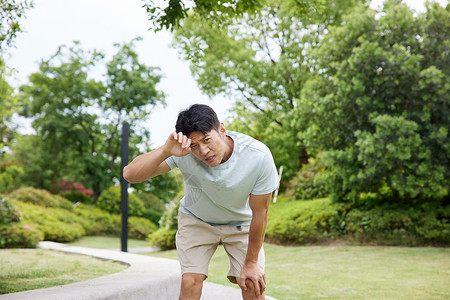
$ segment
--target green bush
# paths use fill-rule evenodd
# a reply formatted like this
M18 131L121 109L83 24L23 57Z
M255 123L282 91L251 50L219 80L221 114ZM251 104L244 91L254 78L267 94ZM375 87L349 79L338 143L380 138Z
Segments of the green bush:
M0 197L0 225L15 223L20 221L20 214L18 210L9 202L9 200L3 197Z
M83 193L75 190L69 190L71 191L66 191L61 193L60 195L73 203L80 203L91 204L95 203L95 199L94 198Z
M2 162L0 165L0 193L8 193L15 189L19 188L21 181L21 176L23 175L24 171L22 167L8 162Z
M86 234L82 225L83 223L82 219L72 212L61 208L49 207L45 207L15 200L13 200L13 204L18 208L22 215L24 223L29 223L36 224L36 228L40 230L44 235L44 239L47 240L59 242L67 242L72 241Z
M111 213L120 214L121 212L121 186L112 186L102 193L97 202L98 207L107 211ZM142 216L145 209L143 204L141 200L134 194L128 194L128 209L129 207L128 216Z
M162 214L165 210L165 205L163 201L154 195L150 193L144 192L137 192L136 195L142 202L147 210L149 210L149 209L153 211L159 212Z
M81 220L80 223L85 230L87 235L111 235L115 236L120 235L121 229L121 222L120 215L111 214L99 208L88 205L81 204L74 209L75 214L80 217Z
M8 195L10 199L14 199L23 202L25 202L41 206L47 207L62 208L66 210L73 211L73 204L66 199L58 195L54 195L45 190L36 189L31 187L23 187L12 192Z
M286 244L309 244L326 242L337 239L341 234L343 215L346 209L342 204L331 203L329 198L315 200L287 202L274 204L270 206L268 223L266 233L267 241L272 242Z
M0 226L0 248L35 248L39 241L43 240L43 233L31 225L16 224L11 226Z
M142 217L143 217L149 220L153 223L155 224L159 224L159 222L163 214L162 212L151 210L153 209L148 209L146 210L145 210Z
M141 240L145 240L148 236L150 234L154 232L157 228L155 224L144 218L131 216L128 220L128 234L129 238L132 238Z
M81 224L73 223L68 224L58 221L44 221L39 227L44 234L45 240L53 241L58 242L70 242L75 240L87 234Z
M151 245L157 246L162 250L166 250L175 249L176 247L175 237L176 235L177 229L173 229L167 228L164 227L157 230L150 235L149 234L148 241L149 241Z
M157 246L162 250L176 249L175 241L175 237L178 227L178 212L180 204L180 201L184 192L185 191L181 191L174 199L171 204L168 210L164 212L164 213L160 220L160 228L148 236L148 240L152 245Z
M309 199L322 198L326 196L325 186L323 182L322 183L319 177L325 173L325 168L323 164L319 158L315 159L311 158L308 160L308 164L303 165L300 171L296 175L290 182L288 191L286 193L287 196L298 199Z
M355 209L351 210L347 215L345 219L345 225L347 237L353 241L361 243L367 243L389 245L403 245L407 246L430 245L450 245L450 206L445 206L426 210L410 208L406 209L390 207L379 207L366 211Z

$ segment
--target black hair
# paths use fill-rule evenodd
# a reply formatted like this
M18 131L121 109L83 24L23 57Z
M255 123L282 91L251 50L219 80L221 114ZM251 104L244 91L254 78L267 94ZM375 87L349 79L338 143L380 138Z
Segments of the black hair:
M194 104L187 109L179 113L175 128L177 132L181 132L187 136L193 132L198 131L204 134L214 129L214 130L218 131L220 123L217 116L215 112L212 108L207 105L201 104Z

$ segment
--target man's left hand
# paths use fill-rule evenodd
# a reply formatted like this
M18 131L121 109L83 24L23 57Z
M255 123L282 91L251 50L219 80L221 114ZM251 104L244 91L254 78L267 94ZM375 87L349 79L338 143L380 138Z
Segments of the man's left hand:
M243 291L247 291L248 288L246 282L247 279L252 281L253 285L254 285L256 297L258 297L265 292L266 285L266 281L264 269L256 262L245 262L241 272L240 276L237 280L238 284Z

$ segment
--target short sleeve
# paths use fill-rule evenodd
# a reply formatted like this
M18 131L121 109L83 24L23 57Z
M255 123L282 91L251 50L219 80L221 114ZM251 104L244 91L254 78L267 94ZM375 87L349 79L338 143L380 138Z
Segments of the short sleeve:
M173 156L170 156L170 157L165 160L165 161L168 165L170 168L171 169L177 168L178 166L176 161Z
M262 195L270 193L274 191L277 187L279 182L279 178L273 158L269 150L268 149L268 153L265 154L263 159L259 173L257 178L258 178L252 190L251 194L258 195Z

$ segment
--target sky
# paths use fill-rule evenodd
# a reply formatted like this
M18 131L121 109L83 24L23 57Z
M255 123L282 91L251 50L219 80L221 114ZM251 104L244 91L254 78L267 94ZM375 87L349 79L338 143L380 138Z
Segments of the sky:
M189 69L189 63L182 60L175 49L171 48L172 34L166 31L156 33L148 30L150 26L145 9L141 7L144 2L140 0L34 0L34 7L26 12L26 18L22 20L21 24L25 31L19 34L15 42L15 47L9 50L6 59L8 66L15 69L15 79L11 82L15 87L28 82L28 76L32 73L38 71L38 64L41 59L47 59L56 52L60 45L71 45L73 41L79 41L84 50L96 49L110 55L115 53L114 43L130 42L133 38L140 36L144 39L136 44L136 48L140 61L149 66L159 67L164 76L161 82L157 87L166 93L167 107L156 107L145 124L149 127L151 134L151 143L154 148L164 143L169 134L173 131L178 112L195 103L203 103L212 106L216 111L220 120L224 120L230 115L229 110L232 106L232 100L220 96L211 98L201 93ZM412 8L418 11L424 11L423 0L409 0L405 2ZM375 0L371 6L376 7L381 4L382 0ZM443 4L449 0L439 0ZM29 130L25 124L24 131Z

